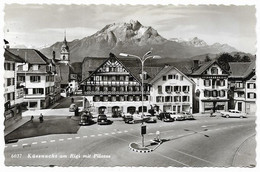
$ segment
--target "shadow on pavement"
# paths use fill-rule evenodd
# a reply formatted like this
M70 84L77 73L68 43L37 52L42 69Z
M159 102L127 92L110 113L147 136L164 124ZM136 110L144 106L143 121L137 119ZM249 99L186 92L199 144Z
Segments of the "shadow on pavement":
M29 121L20 127L16 129L9 134L5 136L5 142L8 143L14 142L19 140L20 139L34 137L52 134L76 134L80 127L78 124L78 120L74 120L69 117L56 117L50 118L52 117L46 117L42 123L37 119L32 120L34 121Z

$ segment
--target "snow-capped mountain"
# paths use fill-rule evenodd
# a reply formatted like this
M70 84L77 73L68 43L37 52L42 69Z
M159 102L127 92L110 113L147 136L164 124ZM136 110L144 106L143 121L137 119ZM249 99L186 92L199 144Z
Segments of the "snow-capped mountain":
M204 41L196 37L187 41L180 39L175 38L169 40L164 38L154 29L150 26L144 26L138 21L131 20L129 23L115 23L106 25L104 28L98 31L94 34L86 37L68 42L68 45L70 49L71 57L71 62L81 62L83 58L89 56L98 57L102 56L107 57L110 52L111 52L118 56L121 52L133 54L141 56L153 47L153 54L160 55L161 57L174 59L179 60L186 59L198 55L208 53L212 53L229 52L236 51L236 49L227 45L217 44L209 45ZM57 42L50 47L41 49L42 53L44 53L47 57L51 58L53 49L55 51L57 56L59 56L60 48L63 42Z

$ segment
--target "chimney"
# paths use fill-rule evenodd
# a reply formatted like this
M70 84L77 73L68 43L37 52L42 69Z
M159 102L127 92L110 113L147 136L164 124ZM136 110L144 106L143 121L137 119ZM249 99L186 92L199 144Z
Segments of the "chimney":
M5 49L9 49L10 47L9 42L8 41L4 39L5 46L4 47Z
M55 51L52 52L53 56L53 62L55 59Z

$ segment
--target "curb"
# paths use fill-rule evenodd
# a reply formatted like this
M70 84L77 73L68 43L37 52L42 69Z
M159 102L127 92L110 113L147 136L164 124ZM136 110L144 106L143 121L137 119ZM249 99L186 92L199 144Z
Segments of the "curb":
M157 146L156 147L152 149L146 148L148 150L140 150L136 148L134 148L133 149L132 144L137 144L133 142L129 144L129 149L135 152L142 153L148 153L152 152L160 146L162 142L159 142Z

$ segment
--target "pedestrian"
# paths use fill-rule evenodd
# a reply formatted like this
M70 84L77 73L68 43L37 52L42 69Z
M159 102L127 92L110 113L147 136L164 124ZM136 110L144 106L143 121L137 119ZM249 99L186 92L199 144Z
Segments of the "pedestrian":
M33 122L34 116L32 114L31 118L31 122Z
M71 98L71 103L74 103L74 98Z
M213 109L211 109L210 112L210 117L213 117Z
M43 117L42 113L41 112L39 119L41 124L43 121Z

